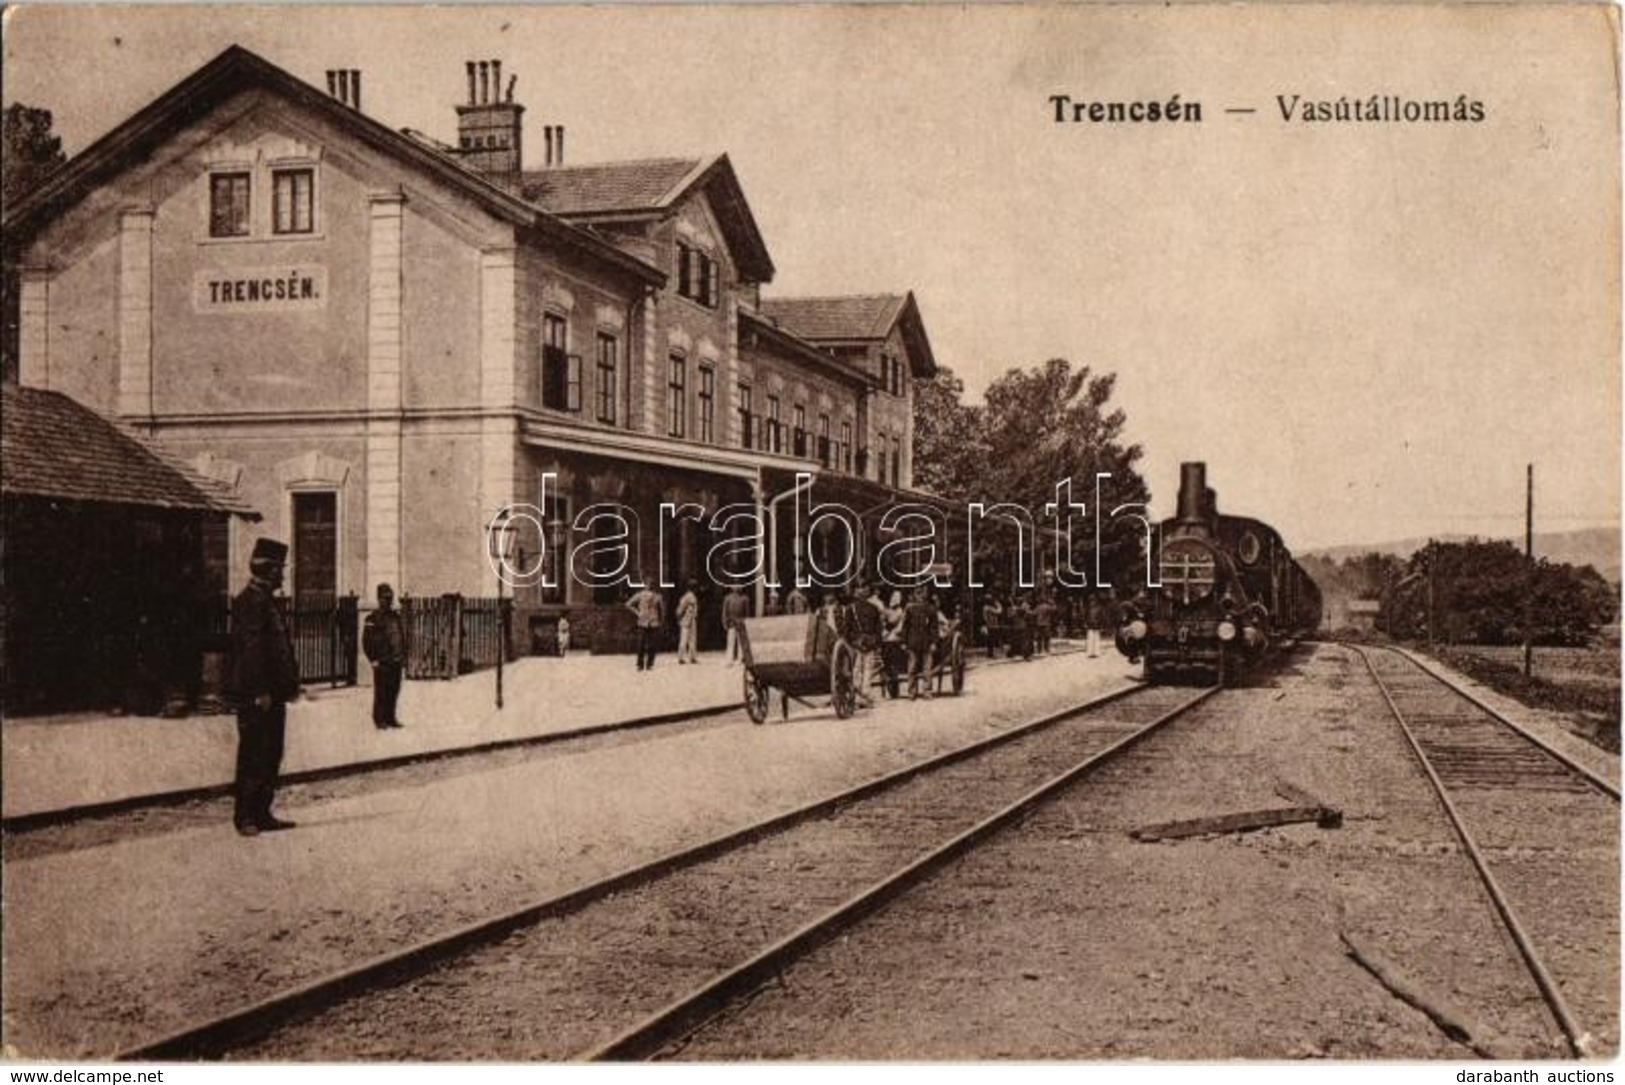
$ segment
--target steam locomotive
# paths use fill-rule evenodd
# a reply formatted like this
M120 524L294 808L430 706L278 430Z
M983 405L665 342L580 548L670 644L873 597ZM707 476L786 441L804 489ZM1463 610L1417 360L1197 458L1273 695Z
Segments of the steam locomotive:
M1206 485L1205 463L1182 463L1177 515L1160 523L1159 585L1151 585L1142 599L1126 607L1116 634L1116 647L1133 661L1145 658L1147 679L1156 682L1234 682L1277 645L1311 633L1320 624L1322 604L1319 588L1295 561L1278 532L1260 520L1218 514L1215 492Z

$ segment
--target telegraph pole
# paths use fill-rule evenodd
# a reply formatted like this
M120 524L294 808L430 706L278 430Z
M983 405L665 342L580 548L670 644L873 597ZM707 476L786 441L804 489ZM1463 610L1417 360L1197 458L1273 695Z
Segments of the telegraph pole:
M1523 623L1523 674L1526 679L1531 677L1532 673L1531 598L1535 585L1533 554L1533 463L1526 466L1526 554L1527 580L1523 603L1524 618Z

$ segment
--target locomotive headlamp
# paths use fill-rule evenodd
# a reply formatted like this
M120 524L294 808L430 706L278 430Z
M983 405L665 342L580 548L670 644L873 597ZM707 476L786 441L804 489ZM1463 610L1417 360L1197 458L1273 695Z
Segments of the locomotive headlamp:
M1237 627L1232 621L1226 620L1219 622L1216 630L1218 639L1224 642L1229 642L1235 639L1237 632Z

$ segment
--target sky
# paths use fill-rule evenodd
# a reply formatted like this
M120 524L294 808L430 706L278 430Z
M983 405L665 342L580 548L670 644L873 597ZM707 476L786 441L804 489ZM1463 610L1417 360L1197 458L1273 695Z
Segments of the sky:
M766 295L915 291L937 359L964 378L973 398L1002 371L1058 356L1119 377L1115 401L1126 413L1159 514L1171 513L1181 460L1205 459L1222 510L1270 520L1296 549L1443 534L1522 535L1525 465L1535 463L1538 531L1618 524L1620 499L1619 140L1613 18L1603 7L1031 6L241 7L139 8L79 6L10 9L5 28L4 100L48 108L71 155L235 42L319 86L328 67L364 70L364 110L387 124L455 137L454 105L466 96L465 60L500 59L526 109L526 164L539 168L544 124L565 124L569 163L727 151L779 270ZM1483 103L1484 121L1458 124L1308 123L1281 117L1293 96L1318 102L1386 96ZM1055 123L1054 94L1082 101L1200 101L1201 124Z

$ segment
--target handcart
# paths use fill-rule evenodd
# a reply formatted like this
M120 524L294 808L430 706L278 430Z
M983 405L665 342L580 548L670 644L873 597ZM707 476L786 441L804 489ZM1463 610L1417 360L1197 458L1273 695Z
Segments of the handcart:
M854 648L816 614L774 616L744 619L739 632L744 668L744 705L754 724L766 721L771 694L778 692L782 716L787 718L790 699L814 708L811 698L826 698L840 719L851 717L857 708Z

